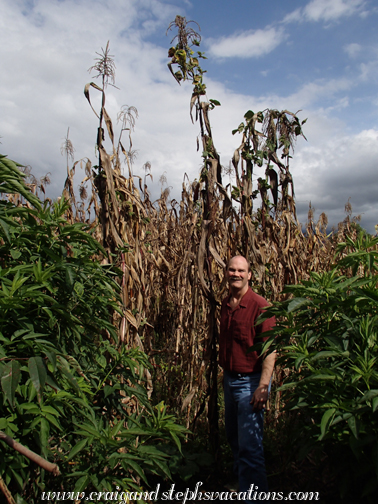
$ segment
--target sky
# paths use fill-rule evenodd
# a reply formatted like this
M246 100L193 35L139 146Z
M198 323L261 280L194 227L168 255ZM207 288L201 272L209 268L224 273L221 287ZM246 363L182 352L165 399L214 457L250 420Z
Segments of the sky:
M97 130L97 119L84 96L84 85L92 81L100 84L88 70L108 41L116 66L115 88L108 85L106 107L117 131L116 117L122 106L133 106L139 111L132 137L136 156L132 170L136 176L145 177L144 164L150 163L152 177L146 179L153 198L159 196L161 188L170 187L170 197L179 200L185 173L190 181L198 178L202 159L196 147L199 125L190 121L189 108L192 87L189 82L178 85L167 68L167 51L176 32L165 33L177 14L198 22L202 39L200 49L208 57L201 65L206 71L207 96L220 102L210 115L214 141L224 167L228 167L234 151L239 146L240 138L231 134L248 110L258 111L268 108L297 112L301 120L308 119L303 129L307 140L298 138L291 163L299 221L305 225L310 202L316 217L325 211L331 228L345 218L345 203L350 202L355 216L361 215L361 225L372 234L378 221L378 29L378 0L14 0L0 0L0 152L25 165L30 165L36 178L50 173L51 183L46 192L53 198L60 196L66 176L66 160L60 153L68 128L76 161L86 157L96 164L95 146ZM91 99L95 109L99 107L99 93L91 88ZM85 176L78 164L75 179L77 187ZM257 189L257 178L265 174L255 171L254 184Z

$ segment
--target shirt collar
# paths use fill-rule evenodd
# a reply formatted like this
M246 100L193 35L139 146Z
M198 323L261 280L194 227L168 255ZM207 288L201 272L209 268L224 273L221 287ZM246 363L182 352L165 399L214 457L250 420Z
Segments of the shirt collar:
M248 303L248 300L252 294L252 291L250 287L248 287L248 289L241 299L238 306L241 307L246 308ZM229 305L231 294L231 292L228 297L227 305Z

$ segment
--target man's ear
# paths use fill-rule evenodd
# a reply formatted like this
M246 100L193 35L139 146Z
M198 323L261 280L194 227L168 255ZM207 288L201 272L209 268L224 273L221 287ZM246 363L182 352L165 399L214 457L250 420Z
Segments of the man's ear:
M252 272L250 270L248 273L248 281L250 281L252 276Z

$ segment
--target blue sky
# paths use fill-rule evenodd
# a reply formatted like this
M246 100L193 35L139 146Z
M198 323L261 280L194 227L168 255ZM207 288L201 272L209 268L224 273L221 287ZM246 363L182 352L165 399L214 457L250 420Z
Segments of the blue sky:
M84 85L92 80L87 70L93 63L94 56L108 40L117 65L116 84L120 90L108 88L107 107L114 122L121 105L135 105L139 113L133 137L133 146L138 154L133 167L135 175L144 176L143 166L147 161L151 163L154 180L150 188L154 197L160 192L159 178L164 173L173 198L179 199L184 172L192 180L198 176L202 157L196 151L197 125L192 125L189 115L190 84L178 86L167 70L167 50L174 33L165 34L167 27L177 13L199 23L202 37L201 49L209 58L201 65L207 69L206 79L209 98L217 98L223 105L213 110L211 118L215 145L220 153L222 164L227 167L239 140L230 131L238 126L247 110L262 110L266 107L298 111L301 119L308 119L304 129L308 141L298 140L292 165L299 219L305 224L309 201L315 209L315 216L325 211L332 227L345 217L344 207L349 198L355 214L361 214L363 226L372 233L378 221L377 188L378 142L378 7L376 0L236 0L230 1L206 0L0 0L0 142L0 152L22 163L31 165L36 177L51 171L50 195L55 198L61 191L66 173L65 161L59 150L68 127L75 150L75 160L88 157L95 163L96 119L83 95ZM77 172L77 185L85 174ZM98 98L92 93L94 105L98 105Z

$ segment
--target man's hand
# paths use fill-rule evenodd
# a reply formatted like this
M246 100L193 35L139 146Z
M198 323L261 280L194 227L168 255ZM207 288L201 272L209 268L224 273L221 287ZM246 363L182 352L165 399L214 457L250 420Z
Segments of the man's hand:
M260 410L265 409L268 398L268 386L266 385L259 385L255 391L250 402L250 403L253 407L253 410Z
M276 356L276 352L274 351L265 357L262 363L262 369L260 381L259 385L255 391L250 402L253 407L253 410L260 410L265 409L268 398L268 390L275 362Z

